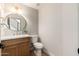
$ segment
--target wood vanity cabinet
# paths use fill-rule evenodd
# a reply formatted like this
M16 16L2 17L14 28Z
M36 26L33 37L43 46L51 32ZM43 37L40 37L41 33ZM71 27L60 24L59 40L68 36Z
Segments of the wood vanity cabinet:
M30 56L30 43L31 45L30 37L25 37L27 38L21 38L15 39L5 40L1 41L2 45L3 43L5 47L3 48L1 52L2 54L2 56Z

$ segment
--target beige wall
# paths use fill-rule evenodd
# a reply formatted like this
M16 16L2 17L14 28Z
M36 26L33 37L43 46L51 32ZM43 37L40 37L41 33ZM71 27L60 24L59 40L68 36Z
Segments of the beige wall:
M62 4L62 24L63 22L62 27L62 31L63 29L62 34L62 38L63 42L62 40L63 44L62 43L63 47L63 55L78 55L77 51L78 47L78 4L72 4L74 3L70 4Z
M3 11L2 11L3 13L2 13L2 17L6 17L8 14L11 14L11 13L16 13L16 12L14 12L12 8L14 8L16 6L20 7L21 10L21 12L20 11L19 12L17 11L17 13L19 13L26 18L26 21L27 21L27 28L26 29L29 34L38 34L38 10L37 9L32 8L22 4L0 4L3 7ZM6 29L6 30L2 30L2 32L1 33L4 33L2 35L4 35L6 33L6 35L11 35L9 33L6 32L6 30L9 31ZM14 31L12 31L12 33L14 33ZM4 20L5 21L5 20ZM11 32L11 31L10 31Z
M50 55L54 55L52 54L57 55L62 55L62 20L61 16L62 18L61 11L62 13L61 4L40 4L39 11L39 35L45 47L48 51Z
M78 20L78 5L76 4L71 3L73 4L56 4L52 3L54 4L40 4L39 11L39 35L44 45L44 46L47 50L50 55L54 55L53 54L58 56L59 55L65 55L67 56L72 55L70 56L75 55L79 55L77 54L78 42L78 32L77 34L78 30L78 22L77 24Z

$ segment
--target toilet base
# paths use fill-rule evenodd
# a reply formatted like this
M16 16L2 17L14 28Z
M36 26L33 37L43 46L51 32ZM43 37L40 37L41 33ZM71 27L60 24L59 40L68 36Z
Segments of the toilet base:
M40 50L36 51L34 51L35 56L42 56L42 51Z

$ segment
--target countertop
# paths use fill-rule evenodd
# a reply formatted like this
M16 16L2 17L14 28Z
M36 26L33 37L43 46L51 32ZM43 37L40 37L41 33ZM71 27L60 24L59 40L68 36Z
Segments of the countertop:
M34 35L25 34L21 35L15 35L5 36L1 36L0 39L3 40L14 39L19 38L30 37L37 37L37 35Z

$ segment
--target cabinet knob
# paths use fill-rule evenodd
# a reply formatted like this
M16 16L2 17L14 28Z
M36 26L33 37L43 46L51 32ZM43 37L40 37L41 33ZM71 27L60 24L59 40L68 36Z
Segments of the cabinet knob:
M0 44L0 49L4 49L5 47L5 45L1 43Z

